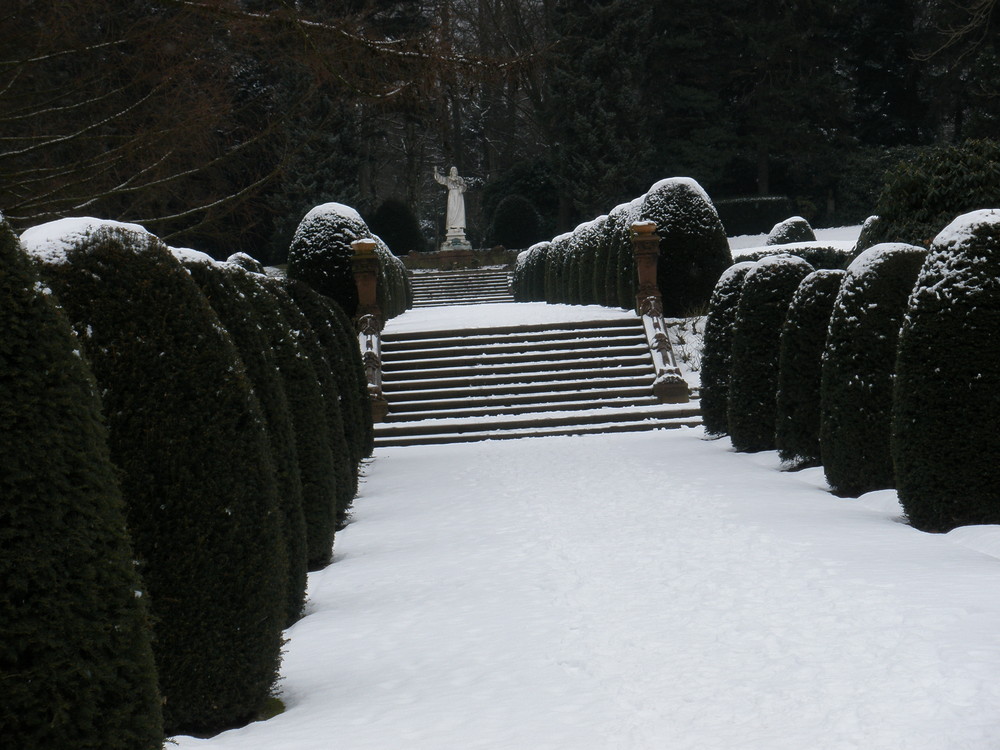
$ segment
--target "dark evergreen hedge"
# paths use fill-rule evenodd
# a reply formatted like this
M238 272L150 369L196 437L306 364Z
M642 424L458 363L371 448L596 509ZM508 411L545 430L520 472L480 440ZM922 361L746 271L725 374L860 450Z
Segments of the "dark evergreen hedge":
M657 275L657 281L663 300L664 314L671 317L683 317L705 308L720 276L733 262L724 228L710 200L698 183L688 178L671 178L657 183L650 188L639 211L639 219L656 222L657 233L661 239Z
M636 281L636 272L632 244L631 225L639 220L643 199L639 198L628 203L617 206L610 212L607 225L608 259L605 293L608 306L620 307L626 309L631 309L635 307Z
M287 561L285 622L288 626L300 617L305 603L307 570L305 524L302 507L302 484L291 413L275 354L264 332L263 323L240 286L239 278L247 274L243 263L236 267L231 260L224 264L215 263L208 255L196 256L188 253L180 257L231 337L244 363L262 409L267 429L269 451L277 483L279 503L282 513L282 529Z
M289 278L299 279L309 284L319 292L335 300L350 317L356 313L358 300L351 262L353 254L351 243L358 239L371 237L371 232L358 213L352 208L336 203L328 203L316 207L309 211L297 228L289 248L287 274Z
M877 215L867 216L863 224L854 248L851 254L851 260L857 257L862 252L878 243L877 237L881 231L879 227L880 219Z
M846 250L841 247L816 244L814 245L793 245L777 246L773 248L764 248L741 253L738 259L742 261L757 261L769 256L784 254L798 256L817 269L845 269L855 257L854 249Z
M143 585L133 566L132 545L125 528L125 511L109 453L96 387L65 317L57 310L47 290L37 287L37 278L6 221L0 216L0 502L0 680L3 686L0 714L3 741L7 748L72 748L76 750L153 750L162 747L163 727Z
M796 209L794 201L786 196L748 196L744 197L717 200L714 204L729 236L756 234L765 232L777 222L793 213Z
M489 232L490 242L509 248L527 248L541 239L540 218L533 204L522 195L512 194L503 198L498 204L494 212Z
M528 277L529 259L532 253L531 249L527 249L519 252L515 260L514 267L511 274L511 293L515 302L523 302L532 301L528 294Z
M323 411L328 427L328 438L333 460L333 469L335 489L333 507L323 509L323 517L316 516L307 532L307 538L311 539L315 529L317 538L315 546L310 540L310 565L314 567L327 565L332 558L334 532L343 525L357 488L357 477L356 466L346 437L344 419L340 404L339 386L331 364L323 350L316 331L286 289L287 279L264 279L277 299L282 313L291 326L302 349L312 365L317 378L322 398ZM313 553L325 549L326 556L318 559Z
M406 311L412 304L412 293L409 276L404 265L389 249L379 237L375 237L376 243L376 254L379 259L379 277L377 285L377 303L385 320L390 319Z
M701 363L701 397L700 402L704 428L708 435L724 435L728 433L728 402L731 367L732 337L742 285L746 274L754 264L750 262L740 262L733 265L722 274L710 299L703 339L703 351Z
M280 302L272 280L258 275L248 275L234 278L260 319L267 343L273 350L286 395L295 435L295 443L302 485L302 506L305 522L307 566L311 569L321 568L329 562L333 543L337 497L336 470L324 399L316 369L293 324L285 315L285 306Z
M590 281L591 290L589 294L594 304L608 306L606 279L609 260L610 237L608 229L609 216L603 215L594 220L592 239L593 244L592 274ZM581 289L585 285L586 279L581 278Z
M816 241L815 233L807 220L800 216L793 216L776 224L770 231L766 240L765 245L781 245L802 242L812 242Z
M972 140L959 145L929 147L912 158L900 162L886 173L885 182L874 212L880 219L869 233L868 243L901 242L926 247L939 231L956 216L966 212L1000 205L1000 143L988 140Z
M238 266L249 272L261 274L265 273L264 265L248 254L241 252L230 255L227 259L227 263Z
M372 233L383 239L392 254L399 256L415 251L424 251L427 247L427 243L420 228L419 221L410 206L402 200L390 198L382 202L366 222Z
M912 526L929 531L945 531L964 524L1000 524L1000 475L995 464L1000 448L1000 292L1000 211L993 209L960 216L936 237L913 290L899 343L893 413L893 449L900 500Z
M796 468L819 465L820 459L820 391L823 355L833 306L845 272L841 270L820 269L805 277L794 294L781 332L776 417L775 443L781 459Z
M922 248L898 244L882 244L865 251L848 268L832 312L822 370L821 399L821 456L827 481L835 494L851 496L895 486L890 447L892 394L897 342L908 298L926 253Z
M102 392L112 460L119 469L140 572L148 585L156 625L154 647L163 699L166 733L212 731L248 720L267 700L277 677L286 600L281 522L263 418L244 367L230 339L193 280L158 239L134 230L103 227L69 237L63 258L47 242L24 242L44 262L43 270L77 330ZM39 227L33 238L59 233L61 224Z
M775 449L776 399L781 330L792 298L801 281L815 269L800 258L788 255L767 257L759 261L746 273L740 295L733 333L730 384L728 399L728 429L734 447L739 451L759 451Z

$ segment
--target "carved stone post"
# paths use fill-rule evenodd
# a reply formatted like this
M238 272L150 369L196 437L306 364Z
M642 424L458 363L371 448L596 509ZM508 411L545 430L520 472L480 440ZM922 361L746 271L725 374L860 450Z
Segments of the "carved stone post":
M652 390L659 401L667 403L685 403L689 401L689 389L678 368L673 354L662 313L662 299L657 280L657 266L660 239L655 232L655 222L643 221L631 224L633 249L638 279L636 301L636 312L641 318L649 347L654 361L655 377Z
M352 242L353 255L352 260L352 268L358 294L358 306L355 318L355 323L368 385L368 391L371 402L372 416L374 422L383 422L388 412L388 403L384 396L382 389L381 356L381 334L384 324L381 311L377 302L377 284L379 273L379 260L375 253L376 243L370 239L361 239Z

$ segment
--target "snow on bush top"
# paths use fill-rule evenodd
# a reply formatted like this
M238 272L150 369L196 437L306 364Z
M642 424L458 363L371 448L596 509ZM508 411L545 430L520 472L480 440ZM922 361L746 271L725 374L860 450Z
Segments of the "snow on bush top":
M904 243L880 243L862 252L847 268L847 278L854 279L870 273L886 262L888 258L900 252L917 252L922 253L927 252L920 248Z
M800 216L794 216L778 223L772 228L766 240L766 245L781 245L796 242L808 242L815 241L816 237L807 220Z
M961 215L948 224L934 239L918 280L914 293L921 289L923 293L952 295L981 287L997 280L983 277L977 269L979 257L985 259L997 254L996 242L983 242L984 235L1000 236L1000 209L983 209Z
M652 194L669 187L674 190L681 188L697 194L705 201L711 204L710 197L701 185L695 180L689 177L673 177L660 180L652 185L647 194Z
M796 268L811 274L813 268L807 261L797 256L786 254L777 254L757 260L749 270L744 281L744 285L760 276L772 274L788 268Z
M216 260L206 253L188 248L182 248L168 247L170 252L181 264L195 264L214 265Z
M100 229L112 229L144 240L153 235L140 225L90 217L73 217L53 221L27 229L19 238L26 252L46 264L57 265L67 263L69 250L82 244L82 240L90 236Z
M716 288L726 286L732 283L733 276L741 276L747 272L756 263L752 261L742 261L733 264L724 271L716 283Z
M361 224L365 224L359 212L352 207L336 202L330 202L316 206L310 210L302 220L303 223L322 217L338 216L353 222Z
M229 256L226 261L227 263L238 266L250 272L262 275L266 273L264 266L257 260L248 254L243 252L238 252Z

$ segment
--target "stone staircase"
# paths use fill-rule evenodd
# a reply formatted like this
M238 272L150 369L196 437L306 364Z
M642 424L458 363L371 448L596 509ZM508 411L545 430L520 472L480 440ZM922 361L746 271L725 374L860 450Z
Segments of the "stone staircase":
M383 391L390 407L385 422L376 425L376 446L447 443L540 436L633 431L697 425L701 422L698 400L683 404L661 404L652 394L654 367L640 319L619 319L500 328L410 333L385 332L382 339Z
M509 271L501 268L485 268L455 271L424 271L412 272L410 276L413 290L414 307L448 306L508 302L514 301L509 290Z

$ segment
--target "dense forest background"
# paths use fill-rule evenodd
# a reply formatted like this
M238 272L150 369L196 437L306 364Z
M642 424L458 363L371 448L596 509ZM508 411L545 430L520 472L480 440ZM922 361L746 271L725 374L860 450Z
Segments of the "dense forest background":
M885 168L929 145L995 136L1000 112L1000 44L991 21L996 0L714 0L709 4L664 0L5 0L0 15L0 209L18 229L62 216L89 215L139 222L175 245L188 245L222 256L242 250L271 263L282 260L297 222L311 206L328 201L347 202L371 217L410 212L420 223L426 250L441 236L445 191L432 179L432 168L456 166L474 185L467 195L470 240L485 246L498 204L512 194L538 213L539 233L551 236L641 193L662 176L692 176L718 200L750 195L782 195L817 226L861 221L873 207Z

